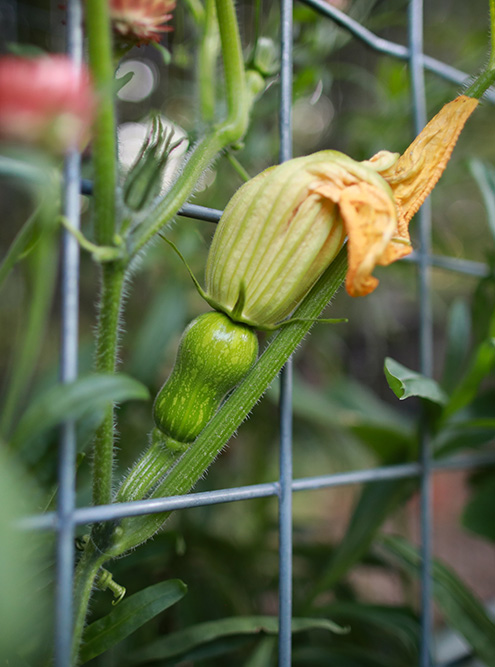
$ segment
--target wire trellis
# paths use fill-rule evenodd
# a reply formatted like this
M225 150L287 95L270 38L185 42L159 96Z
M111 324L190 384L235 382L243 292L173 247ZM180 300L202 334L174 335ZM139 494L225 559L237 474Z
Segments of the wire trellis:
M420 511L422 569L421 582L421 634L420 667L430 667L432 663L432 537L431 475L438 470L466 469L495 464L495 455L473 455L438 461L432 461L426 429L421 434L421 453L419 462L299 479L292 479L292 366L289 360L281 375L280 420L280 478L275 482L172 497L101 506L75 508L75 431L73 422L64 424L61 432L58 474L59 492L56 512L29 518L24 523L26 528L55 530L57 535L56 605L55 624L55 667L66 667L70 664L73 606L72 600L75 526L119 518L277 495L279 502L279 667L291 667L292 576L292 493L353 484L420 477ZM346 30L374 50L409 62L415 134L419 132L426 123L426 105L424 85L425 69L457 84L467 83L469 76L423 53L423 0L409 0L409 43L407 47L378 37L349 16L322 0L302 0L305 4ZM431 214L428 200L419 213L420 247L409 259L418 265L420 336L420 369L423 374L431 376L433 356L430 271L432 266L480 277L488 274L488 268L482 264L454 258L434 256L431 252ZM67 232L63 238L61 382L72 382L77 376L79 254L76 240ZM290 159L292 150L291 130L293 29L292 20L292 0L281 0L280 161ZM64 214L74 228L79 228L80 158L74 151L66 159ZM80 0L68 0L67 50L77 64L82 62L82 13ZM188 204L178 214L204 220L218 221L221 211ZM485 98L495 103L495 92L489 91ZM90 184L82 181L82 191L90 191Z

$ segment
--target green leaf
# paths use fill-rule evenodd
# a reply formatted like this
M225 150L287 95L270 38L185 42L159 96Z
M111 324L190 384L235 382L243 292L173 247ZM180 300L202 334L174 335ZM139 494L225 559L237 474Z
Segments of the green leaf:
M448 394L459 380L468 355L471 332L471 321L469 311L466 302L462 300L456 300L450 309L447 330L447 342L442 382L442 386Z
M470 170L482 194L486 210L489 229L495 241L495 170L492 166L477 159L472 159L469 163Z
M158 42L157 42L152 41L151 44L159 53L161 55L162 61L164 65L168 65L171 63L172 57L171 53L168 49Z
M114 93L116 94L127 84L134 78L135 72L130 70L121 76L116 77L114 84Z
M334 586L367 552L379 528L392 511L397 508L415 486L415 482L407 479L400 479L367 484L364 488L354 511L346 533L334 551L327 569L316 585L312 593L312 598Z
M130 664L138 664L172 658L178 658L198 647L211 642L228 637L236 637L254 635L278 635L278 618L273 616L246 616L221 619L191 626L183 630L171 634L152 643L131 656ZM292 618L292 632L296 633L318 629L340 634L345 633L346 629L342 628L328 619L314 618Z
M49 389L33 401L22 417L14 433L11 441L13 446L24 444L37 436L41 433L67 420L76 420L97 411L101 411L105 404L112 402L118 403L129 400L145 400L149 398L148 389L138 381L124 374L92 374L81 378L70 384L58 384Z
M121 641L157 615L183 598L187 591L187 587L181 580L169 580L149 587L127 598L112 610L110 614L89 625L84 633L80 659L84 663L99 655Z
M466 586L453 571L438 560L433 560L433 590L435 599L450 625L464 637L479 658L489 667L495 667L495 625L488 616L482 603ZM416 548L402 538L391 536L382 537L383 547L404 570L418 577L420 572L421 557Z
M466 406L475 399L477 392L482 381L490 374L495 363L495 338L490 337L480 343L476 351L468 369L462 380L455 390L452 394L445 410L445 416L451 415L455 412Z
M495 477L491 475L476 486L475 490L463 513L462 520L463 525L471 531L495 543Z
M401 400L414 396L429 400L437 404L444 405L447 401L447 397L444 391L436 381L421 374L411 370L391 358L387 357L384 365L384 369L387 380L390 387L397 397Z

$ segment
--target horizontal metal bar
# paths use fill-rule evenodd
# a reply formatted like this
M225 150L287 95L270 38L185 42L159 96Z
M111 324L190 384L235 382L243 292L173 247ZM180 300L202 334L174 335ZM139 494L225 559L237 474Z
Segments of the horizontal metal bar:
M219 221L222 215L223 211L216 209L206 207L192 204L186 204L178 211L178 215L198 219L205 221L216 223ZM93 184L91 180L87 179L81 179L80 188L81 195L93 195Z
M474 277L488 277L490 274L489 266L483 263L459 258L436 255L426 255L426 261L429 265L447 270L470 275ZM404 258L400 261L407 261L415 263L419 263L421 259L419 252L414 252Z
M192 204L184 204L184 206L179 210L178 215L198 219L205 221L217 223L220 219L223 213L223 211L216 209L206 207Z
M247 486L155 499L79 508L74 511L74 522L78 525L121 518L231 502L274 496L279 495L279 482L274 482ZM292 480L292 491L305 491L342 486L351 484L366 483L413 477L421 475L421 464L411 463L311 477ZM433 472L473 468L495 464L495 452L486 454L466 455L433 462L432 467ZM56 529L56 516L54 512L43 515L27 517L19 522L23 529Z
M321 14L332 19L335 23L349 32L374 50L403 60L409 60L410 52L408 47L387 40L378 36L345 13L323 0L300 0L305 4L309 6ZM419 59L423 67L447 80L457 84L465 86L471 82L473 77L455 68L424 54L420 54ZM485 94L484 98L495 104L495 91L492 87Z

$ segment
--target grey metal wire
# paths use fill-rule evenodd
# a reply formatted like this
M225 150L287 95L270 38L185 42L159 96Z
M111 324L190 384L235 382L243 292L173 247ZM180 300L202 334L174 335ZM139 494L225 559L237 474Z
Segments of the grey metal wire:
M62 424L59 450L57 512L55 615L54 657L56 667L68 667L71 657L73 602L72 598L75 550L74 545L75 531L74 514L76 494L75 485L76 432L74 420ZM79 246L72 234L64 232L62 247L62 314L60 378L62 383L70 383L76 379L78 367L79 265ZM64 214L74 228L80 229L80 156L77 149L72 149L66 158L64 168ZM78 68L82 65L83 52L82 31L82 9L80 0L71 0L67 8L67 51Z
M292 479L292 450L291 361L283 371L280 410L280 476L278 482L233 488L168 498L94 507L76 508L74 483L75 443L74 423L65 424L62 431L59 462L59 491L57 512L26 518L22 525L27 529L48 529L57 531L57 570L55 658L57 667L68 667L70 660L75 526L107 520L186 508L272 496L279 497L280 522L279 571L279 667L291 667L292 575L292 493L352 484L419 477L421 486L422 566L422 620L421 667L429 667L431 660L431 475L437 470L462 469L495 464L495 454L458 457L442 461L431 461L427 433L423 435L420 462L299 479ZM416 133L425 125L424 68L456 83L464 83L468 77L461 72L424 54L422 42L422 0L410 0L409 19L409 47L383 40L342 12L322 0L301 0L334 21L376 51L409 61L411 70L413 103ZM409 259L418 265L420 285L420 351L422 372L429 375L432 367L432 335L429 273L431 265L479 277L489 274L485 265L456 258L438 257L430 253L430 212L427 204L420 214L420 249ZM69 234L63 240L63 283L61 380L71 382L77 376L77 307L79 255L76 242ZM291 158L292 48L292 0L281 0L281 45L282 63L280 113L280 161ZM79 223L79 156L73 152L66 161L65 172L66 187L64 212L75 228ZM82 57L81 0L70 0L68 7L68 50L78 63ZM179 215L217 222L223 212L189 204L184 206ZM91 193L91 185L83 181L83 192ZM486 98L495 102L495 92L489 91Z
M292 650L292 476L292 384L293 372L292 357L285 364L280 377L280 400L279 473L280 477L278 499L279 497L279 604L278 661L279 667L290 667ZM292 158L292 107L293 63L292 59L293 49L293 0L281 0L281 15L280 22L281 44L280 49L281 61L279 126L280 146L279 157L281 163Z

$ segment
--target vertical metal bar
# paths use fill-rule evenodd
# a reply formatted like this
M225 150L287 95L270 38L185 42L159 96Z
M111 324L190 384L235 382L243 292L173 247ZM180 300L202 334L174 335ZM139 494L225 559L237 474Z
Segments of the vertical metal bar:
M73 592L74 544L75 528L73 518L73 513L75 506L75 466L76 438L74 422L66 422L62 427L60 437L58 475L59 487L57 509L57 544L56 549L57 561L55 603L55 667L68 667L71 663L71 649L73 625ZM63 234L62 249L62 312L60 380L64 383L72 382L77 377L78 335L79 250L77 242L73 236L67 232ZM80 227L80 156L77 150L73 148L66 157L64 168L64 214L75 229ZM80 0L70 0L67 10L67 51L77 66L82 66L82 12Z
M432 651L432 504L432 489L431 466L429 436L423 415L420 437L420 458L421 462L420 497L421 554L422 558L421 577L421 634L420 667L430 667ZM419 234L420 238L419 261L419 305L420 327L420 371L427 376L432 376L433 346L433 337L431 291L431 274L428 258L431 252L431 206L428 199L419 211ZM409 9L409 39L411 79L413 100L415 133L418 134L426 124L426 102L424 76L424 70L422 62L423 44L423 0L410 0Z
M290 358L281 373L280 414L280 480L279 503L279 618L278 661L279 667L290 667L292 647L291 643L292 607L292 361ZM292 98L292 57L293 21L292 0L281 0L281 91L279 120L280 144L279 162L289 160L292 156L292 124L291 120Z

